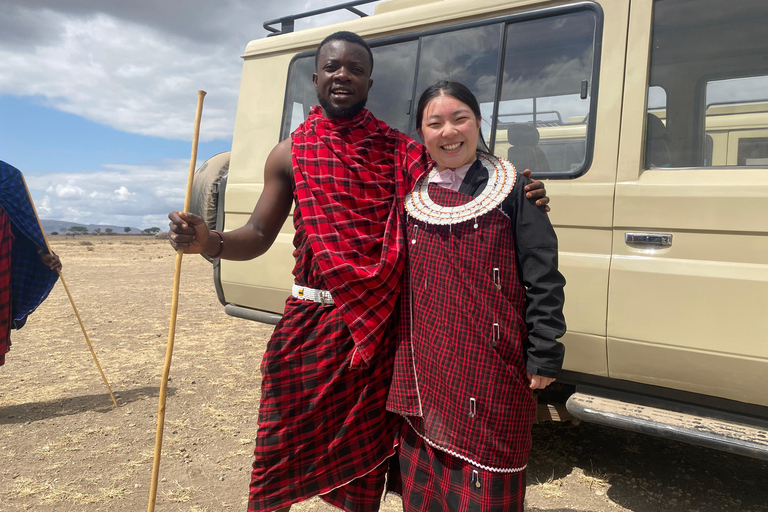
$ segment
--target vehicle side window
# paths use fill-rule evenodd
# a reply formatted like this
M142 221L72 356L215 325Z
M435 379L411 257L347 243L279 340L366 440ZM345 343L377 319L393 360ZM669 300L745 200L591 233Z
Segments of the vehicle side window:
M506 43L501 94L498 109L494 154L507 158L518 168L529 168L535 173L559 173L564 176L583 173L587 166L588 127L594 122L590 114L594 69L594 52L596 32L596 13L589 11L507 24Z
M281 140L286 139L306 118L312 106L318 104L316 92L312 80L312 75L315 71L314 55L294 59L289 70L288 91L283 116Z
M414 100L415 104L424 90L439 80L450 80L459 82L467 86L476 97L481 107L481 130L486 143L490 146L491 125L498 73L501 39L502 24L495 24L470 28L422 37L419 61L419 69ZM415 139L419 140L416 133L415 118L416 105L414 105L413 125L409 134Z
M367 106L378 118L418 140L415 123L418 98L426 88L438 81L447 79L463 83L475 94L480 105L483 137L492 152L509 160L522 170L529 168L535 173L546 173L547 178L572 177L583 173L589 166L594 118L596 66L595 47L598 36L598 12L583 7L566 13L544 15L538 18L516 16L471 26L459 26L419 35L413 34L400 41L378 44L373 40L374 67L372 77L374 84L369 94ZM281 136L286 139L305 118L317 100L311 77L314 70L314 55L303 55L293 60L290 70Z
M752 165L764 167L768 167L768 137L761 137L759 138L742 138L738 140L737 157L737 165L742 166L750 166Z
M718 161L712 165L726 166L768 166L767 155L763 145L762 149L759 141L768 141L768 75L732 79L707 81L705 92L706 109L705 118L705 134L720 143L717 156Z
M768 46L765 30L768 25L768 3L763 0L744 0L737 2L723 2L719 0L663 0L654 3L653 27L645 153L646 168L720 166L766 166L765 149L753 140L768 140L768 75L765 62ZM652 89L662 87L668 98L661 110L658 105L651 105Z
M374 69L372 75L374 83L369 93L368 102L366 106L376 117L385 122L390 126L406 133L408 128L411 105L411 97L415 76L418 42L414 40L372 48L374 59Z

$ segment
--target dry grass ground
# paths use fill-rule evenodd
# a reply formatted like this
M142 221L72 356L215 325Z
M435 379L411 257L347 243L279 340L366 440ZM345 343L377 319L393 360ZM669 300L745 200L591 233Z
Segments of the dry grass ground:
M146 510L153 456L159 385L166 345L175 253L166 242L142 237L104 236L72 239L53 237L52 244L64 263L64 275L98 357L121 407L115 410L93 362L62 285L57 284L48 300L31 316L25 329L13 333L13 348L0 372L0 512L33 511L77 512ZM210 265L197 256L184 258L177 333L168 399L157 512L245 511L260 386L259 362L272 327L225 316L213 290ZM528 477L528 511L593 512L622 511L645 512L722 512L737 511L768 512L768 464L757 461L591 425L545 424L534 428L534 450ZM317 499L293 508L297 511L332 510ZM398 497L387 498L385 512L402 510Z

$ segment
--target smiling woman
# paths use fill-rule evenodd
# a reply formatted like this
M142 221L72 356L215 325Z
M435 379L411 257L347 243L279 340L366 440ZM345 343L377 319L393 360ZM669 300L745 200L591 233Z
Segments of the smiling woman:
M556 340L566 332L563 312L565 279L557 270L557 239L543 207L537 207L534 200L525 198L526 179L511 164L477 148L480 137L480 108L474 95L462 84L444 79L428 87L419 99L417 111L418 131L436 164L428 175L420 178L405 199L407 255L398 349L387 408L406 419L399 438L404 510L410 512L441 510L521 511L525 494L525 477L535 410L532 390L546 388L557 377L563 361L564 346Z

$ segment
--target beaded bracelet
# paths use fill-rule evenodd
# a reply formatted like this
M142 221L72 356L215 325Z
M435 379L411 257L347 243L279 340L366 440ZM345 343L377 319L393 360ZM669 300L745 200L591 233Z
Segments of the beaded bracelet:
M223 234L220 232L216 230L210 230L211 232L216 234L219 236L220 240L219 251L214 255L208 255L212 258L216 258L220 255L223 250L224 245L224 241Z

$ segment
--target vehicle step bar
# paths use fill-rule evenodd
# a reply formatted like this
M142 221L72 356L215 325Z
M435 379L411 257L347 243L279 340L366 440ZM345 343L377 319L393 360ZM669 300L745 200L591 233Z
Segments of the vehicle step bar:
M580 388L577 392L570 396L566 404L568 412L578 419L585 421L663 437L697 445L764 460L768 460L768 423L755 418L725 413L716 418L712 416L712 412L702 408L689 408L685 412L675 411L675 404L669 403L669 408L664 408L664 403L657 403L653 406L641 405L633 401L632 395L621 393L620 397L610 398L592 393Z
M225 313L231 316L268 324L276 325L282 316L274 313L244 307L231 304L227 304L225 307Z

